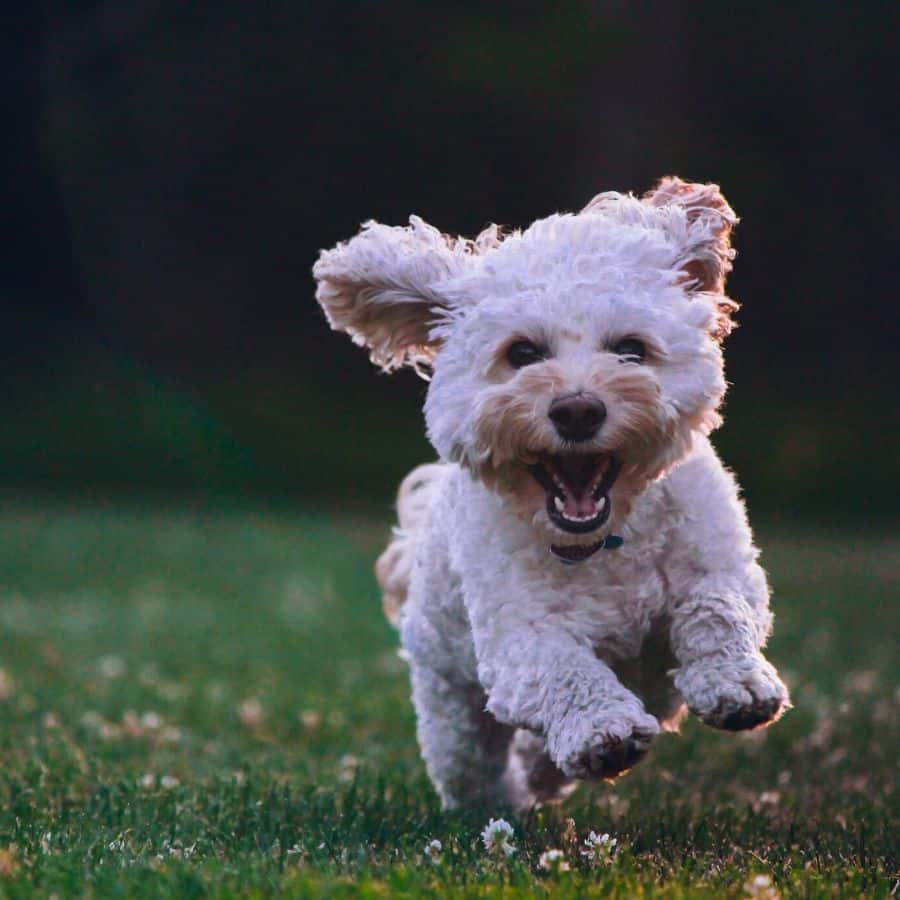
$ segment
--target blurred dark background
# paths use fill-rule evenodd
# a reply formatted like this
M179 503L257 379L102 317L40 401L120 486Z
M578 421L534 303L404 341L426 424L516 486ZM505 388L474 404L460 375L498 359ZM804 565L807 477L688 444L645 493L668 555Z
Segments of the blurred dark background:
M319 249L352 235L367 217L401 225L413 211L447 232L472 234L490 220L517 227L557 209L577 209L601 189L645 190L663 173L719 183L741 217L731 292L744 306L727 348L732 389L718 446L741 476L752 505L775 517L882 518L897 513L898 453L896 288L900 265L896 60L900 7L895 3L437 3L180 3L164 0L20 4L2 28L6 135L0 393L0 481L11 490L261 497L293 503L327 498L343 506L386 504L407 467L430 456L419 413L425 385L409 373L381 377L345 337L330 334L314 300L310 268Z

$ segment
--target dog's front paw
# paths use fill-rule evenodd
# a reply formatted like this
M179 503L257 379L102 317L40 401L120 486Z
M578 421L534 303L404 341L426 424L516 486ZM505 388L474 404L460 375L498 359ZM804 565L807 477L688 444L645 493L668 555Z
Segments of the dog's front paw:
M716 728L732 731L758 728L775 721L789 705L788 690L772 665L759 654L698 660L679 670L675 676L675 685L684 697L691 711L705 723Z
M655 718L638 709L617 711L605 710L598 715L579 717L570 714L547 743L554 762L566 776L581 779L611 779L631 768L643 758L659 731L659 724Z

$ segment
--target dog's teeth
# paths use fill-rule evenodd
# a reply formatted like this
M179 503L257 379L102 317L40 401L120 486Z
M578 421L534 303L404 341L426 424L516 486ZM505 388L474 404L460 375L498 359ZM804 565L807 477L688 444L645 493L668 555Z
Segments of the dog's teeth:
M554 503L557 509L560 513L564 513L565 505L562 499L558 497L554 497Z
M607 503L607 497L604 495L598 499L597 503L597 507L598 513L604 509Z

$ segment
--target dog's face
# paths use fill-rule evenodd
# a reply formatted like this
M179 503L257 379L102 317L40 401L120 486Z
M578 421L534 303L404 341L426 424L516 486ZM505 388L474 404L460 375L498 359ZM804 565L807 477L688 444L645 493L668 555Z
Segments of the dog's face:
M457 461L504 498L543 535L557 555L570 562L586 558L626 519L635 496L689 452L693 433L714 429L725 386L719 340L728 331L733 303L721 293L733 253L727 240L736 218L716 188L667 179L641 200L617 194L600 195L579 215L552 216L502 240L493 228L474 242L449 239L415 218L408 229L370 224L356 239L322 255L314 270L320 284L318 296L332 324L370 347L373 360L388 369L405 363L434 370L425 407L429 438L443 458Z

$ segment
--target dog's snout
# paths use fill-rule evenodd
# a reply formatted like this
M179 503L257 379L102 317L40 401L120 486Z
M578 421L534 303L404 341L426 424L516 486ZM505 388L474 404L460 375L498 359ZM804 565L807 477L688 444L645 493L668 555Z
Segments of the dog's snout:
M555 399L551 404L548 413L558 433L563 439L574 442L585 441L594 437L606 417L606 408L603 402L595 395L584 393L577 393Z

